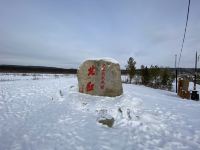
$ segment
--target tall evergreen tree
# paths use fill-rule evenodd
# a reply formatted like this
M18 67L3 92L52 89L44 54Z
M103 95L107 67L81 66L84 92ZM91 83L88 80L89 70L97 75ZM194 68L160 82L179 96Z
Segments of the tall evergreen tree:
M162 72L161 75L161 82L164 87L168 88L168 90L171 90L172 86L172 83L174 79L172 74L171 73L166 67Z
M141 68L141 72L142 84L147 85L148 84L150 79L150 75L149 70L147 66L145 68L144 65L142 65Z
M127 73L128 71L129 79L130 84L136 72L136 68L135 64L136 66L136 62L131 56L127 62L128 63L126 67Z
M161 81L162 85L166 86L168 81L170 77L168 70L166 68L162 71L161 76Z
M150 75L148 67L146 66L144 69L144 84L147 85L148 85L148 84L150 80Z
M152 83L156 85L159 83L160 69L157 65L153 66L152 64L149 70L151 78Z

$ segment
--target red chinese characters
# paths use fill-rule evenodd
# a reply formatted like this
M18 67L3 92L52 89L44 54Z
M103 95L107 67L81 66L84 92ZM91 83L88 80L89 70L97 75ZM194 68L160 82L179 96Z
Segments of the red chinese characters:
M94 84L93 84L90 82L88 82L87 85L86 90L87 88L87 92L94 90Z
M94 65L92 65L88 70L88 76L92 76L92 78L95 74L95 72L96 70ZM87 92L95 90L94 89L94 85L91 81L87 83L86 90Z
M88 76L91 76L95 75L95 66L93 64L92 67L91 66L88 70Z
M104 63L101 68L101 77L100 88L103 89L104 89L105 85L105 81L106 69L106 65Z

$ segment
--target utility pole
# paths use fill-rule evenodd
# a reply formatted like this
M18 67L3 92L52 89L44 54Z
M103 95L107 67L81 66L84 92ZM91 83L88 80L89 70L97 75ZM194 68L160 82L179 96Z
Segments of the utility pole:
M176 94L177 92L177 54L175 54L175 70L176 82Z
M196 85L197 71L197 51L196 51L195 64L195 69L194 82L194 89L192 89L196 91Z
M197 90L196 89L196 85L197 71L197 52L196 50L195 63L195 67L194 80L194 86L193 90L191 94L191 99L194 100L199 101L199 95Z

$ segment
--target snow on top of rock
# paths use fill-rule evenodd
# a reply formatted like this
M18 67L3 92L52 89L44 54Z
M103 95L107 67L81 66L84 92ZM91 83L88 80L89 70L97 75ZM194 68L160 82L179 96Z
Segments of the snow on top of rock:
M111 62L117 64L118 64L120 63L116 60L112 58L106 57L102 58L90 58L86 60L101 60Z

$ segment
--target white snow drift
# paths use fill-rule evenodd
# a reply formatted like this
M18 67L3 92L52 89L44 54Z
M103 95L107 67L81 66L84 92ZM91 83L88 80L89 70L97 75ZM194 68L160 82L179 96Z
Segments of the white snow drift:
M23 76L16 76L17 80L2 80L5 76L1 74L0 91L0 149L3 150L46 150L69 150L73 149L82 150L111 149L115 150L152 149L189 149L193 150L200 149L200 102L185 100L178 98L175 93L166 91L153 89L142 86L126 84L123 85L124 91L123 95L115 98L94 96L78 93L76 76L64 76L56 77L52 76L44 78L37 77L37 80L28 80ZM97 121L100 116L110 116L116 119L112 128L101 125Z

